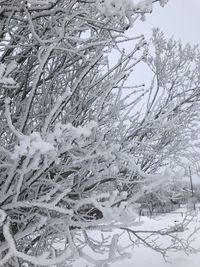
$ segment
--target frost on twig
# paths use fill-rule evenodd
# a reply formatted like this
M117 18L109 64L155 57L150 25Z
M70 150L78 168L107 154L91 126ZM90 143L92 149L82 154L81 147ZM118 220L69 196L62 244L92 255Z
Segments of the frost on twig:
M126 249L120 244L125 228L133 230L136 235L139 228L137 206L142 197L153 194L161 198L159 190L165 190L165 198L173 200L174 194L166 182L169 177L165 169L167 163L173 170L182 160L182 155L191 159L192 138L198 137L199 125L196 121L200 106L199 83L199 50L188 45L184 47L172 39L168 41L160 31L154 29L152 38L147 42L143 35L131 37L125 35L125 30L143 15L151 12L158 1L85 0L73 1L36 0L22 1L9 0L0 2L0 27L2 33L0 39L0 135L0 263L33 266L68 266L79 258L101 267L128 256ZM130 42L130 53L124 49L124 42ZM137 76L139 66L146 66L141 75ZM149 73L150 80L146 82L146 68ZM167 1L159 1L162 6ZM129 83L129 77L134 79ZM167 184L167 190L163 187Z

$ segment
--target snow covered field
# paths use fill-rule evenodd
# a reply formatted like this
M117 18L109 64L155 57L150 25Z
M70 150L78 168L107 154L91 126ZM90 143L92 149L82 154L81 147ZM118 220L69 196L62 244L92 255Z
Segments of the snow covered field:
M172 252L168 253L168 261L170 262L165 262L160 254L150 249L143 246L139 246L132 250L132 258L125 260L122 262L118 262L112 265L112 267L122 267L120 266L129 267L200 267L200 252L198 253L187 255L183 252ZM156 217L156 220L145 217L141 217L144 222L142 226L143 229L149 229L151 230L157 227L161 229L167 226L171 226L183 220L183 218L180 212L183 211L179 209L176 213L172 213L165 215ZM190 230L200 226L200 212L194 218L192 223L190 225ZM191 244L196 248L200 247L200 232L198 231L195 236L195 241ZM188 231L184 232L186 233L180 234L186 238L188 235Z
M200 252L193 253L188 255L182 251L176 251L167 253L167 261L164 260L161 254L153 250L142 245L136 246L134 248L128 249L132 256L131 258L116 262L108 266L115 267L177 267L200 267ZM141 226L137 227L141 230L154 230L163 229L168 227L172 227L179 224L183 219L186 212L186 208L180 208L174 212L162 215L157 216L153 219L144 216L139 219L143 222ZM184 233L179 233L178 236L186 239L194 230L196 228L200 227L200 212L198 207L198 212L188 217L192 220L187 229ZM193 240L191 246L197 249L200 248L200 230L195 233L195 234L192 238ZM130 240L129 240L127 235L123 235L121 239L121 245L125 247L126 245L130 244ZM91 266L82 260L73 265L73 267L78 267ZM156 242L160 242L164 247L167 243L167 237L163 236Z

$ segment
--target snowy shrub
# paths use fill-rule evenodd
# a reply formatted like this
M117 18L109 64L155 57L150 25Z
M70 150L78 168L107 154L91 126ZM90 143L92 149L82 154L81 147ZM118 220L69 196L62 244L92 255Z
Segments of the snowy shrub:
M138 229L136 202L145 194L153 192L162 184L167 175L163 175L166 164L172 167L181 161L180 153L186 155L191 147L190 139L198 129L196 122L199 110L200 59L198 47L184 46L172 39L167 41L161 31L155 30L149 44L142 35L132 39L123 34L126 28L133 25L136 20L147 13L151 12L155 1L122 1L106 0L102 1L84 0L37 0L22 1L9 0L0 2L0 87L0 257L0 266L69 266L79 258L86 260L92 266L102 267L130 256L120 244L121 233L128 234L133 248L137 242L132 237ZM137 84L128 80L140 64L149 70L151 77L150 83L143 80ZM164 233L158 230L156 234L170 234L172 241L170 248L175 249L180 248L175 234L180 228L166 230ZM122 46L123 42L131 41L132 50L127 55ZM162 247L151 243L150 247L164 254ZM116 53L115 62L110 64L109 60L112 53ZM89 235L95 230L95 239ZM159 1L162 6L167 1ZM113 233L117 228L119 234Z

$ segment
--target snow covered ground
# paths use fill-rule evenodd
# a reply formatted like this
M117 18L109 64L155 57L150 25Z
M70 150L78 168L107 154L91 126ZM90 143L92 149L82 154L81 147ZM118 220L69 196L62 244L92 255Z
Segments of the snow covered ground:
M133 248L129 249L130 254L131 252L132 257L112 264L111 267L174 267L200 267L200 252L198 252L188 255L182 251L176 251L167 253L168 257L167 262L163 259L162 255L155 251L149 248L140 245ZM140 219L143 223L139 228L143 230L154 230L163 229L167 227L172 227L178 224L182 221L186 212L186 208L180 208L174 212L162 215L156 216L155 218L141 217ZM192 231L196 228L200 227L200 212L198 207L198 211L195 217L191 216L192 220L188 227L187 231L179 234L179 237L187 238ZM200 230L195 233L195 238L192 243L192 247L200 248ZM121 244L124 246L130 244L130 240L129 240L127 235L123 235L121 239ZM82 260L73 265L74 267L78 267L91 266L86 264L87 263ZM166 237L162 237L158 241L165 245L168 242Z
M128 267L200 267L200 252L198 253L187 255L183 252L172 252L168 253L168 261L170 262L165 262L163 258L159 253L152 250L143 246L138 246L140 247L135 247L132 251L132 257L126 260L112 264L112 267L123 267L121 266ZM172 226L183 220L183 218L180 212L185 211L180 209L176 211L178 213L172 213L161 216L156 217L155 219L151 219L146 217L142 217L143 223L142 228L151 230L158 228L162 229L166 226ZM193 231L194 227L200 227L200 212L193 218L193 222L190 223L189 228L190 231ZM200 248L200 232L198 231L195 235L195 239L192 245L196 248ZM188 234L188 230L185 233L181 234L183 237L187 238Z

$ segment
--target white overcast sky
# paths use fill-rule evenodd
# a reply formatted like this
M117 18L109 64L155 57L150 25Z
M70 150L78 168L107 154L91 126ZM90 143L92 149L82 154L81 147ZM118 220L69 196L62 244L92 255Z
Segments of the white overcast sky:
M158 27L169 37L174 36L174 39L180 39L184 42L182 43L200 44L200 0L169 0L168 4L164 8L160 7L158 3L154 5L154 9L152 13L146 16L146 21L143 23L139 22L130 30L142 33L148 37L151 35L151 29L154 27Z

